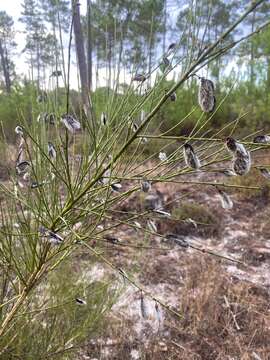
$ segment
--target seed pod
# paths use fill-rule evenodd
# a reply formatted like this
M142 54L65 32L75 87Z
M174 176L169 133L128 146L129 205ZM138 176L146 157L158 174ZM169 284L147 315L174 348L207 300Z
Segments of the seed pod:
M86 301L80 298L76 298L75 300L78 305L85 305L88 303Z
M119 243L119 239L113 236L108 234L109 235L105 235L104 238L105 240L113 244L115 244Z
M248 156L248 152L244 146L244 145L238 142L233 138L231 137L227 137L226 142L227 149L236 156Z
M133 132L136 132L138 129L138 125L134 122L132 122L132 126Z
M243 144L242 144L238 142L234 139L230 137L229 136L226 140L226 144L227 148L233 155L232 165L232 169L236 174L241 176L246 174L249 172L251 165L251 159L250 154L246 149Z
M202 78L204 77L200 78L200 82L198 96L198 101L201 108L204 112L208 113L213 111L215 106L216 100L214 94L214 85L212 81L204 78Z
M57 77L62 76L62 71L60 70L56 70L52 72L51 76L53 77Z
M113 191L117 192L121 192L120 191L122 187L123 186L119 183L115 183L110 185Z
M176 43L171 43L168 47L168 51L169 51L173 50L176 46Z
M181 236L181 238L176 234L170 234L170 233L166 235L166 239L170 241L174 242L181 246L181 247L188 248L189 246L188 242L183 238Z
M167 156L165 152L160 152L159 155L159 159L162 161L166 161L167 160Z
M56 150L54 146L51 142L48 142L48 154L50 158L55 159L56 159L56 154L57 156Z
M44 181L40 182L42 183L34 182L32 182L30 187L33 189L35 189L47 183Z
M168 58L164 56L162 60L163 65L166 67L170 66L170 62Z
M232 209L233 207L233 202L229 196L226 192L216 187L220 197L221 201L221 202L223 209Z
M51 244L58 245L62 243L63 243L64 239L59 235L50 230L48 230L48 234L47 236L48 240Z
M143 82L146 80L146 76L143 74L136 74L132 79L132 81Z
M164 211L160 209L155 209L152 211L162 216L169 217L171 217L171 214L168 212Z
M141 183L141 190L146 193L150 191L151 189L151 184L150 182L146 180L142 180Z
M47 100L47 94L44 90L44 92L39 94L37 97L37 99L36 99L38 103L46 102Z
M173 92L170 96L170 100L173 102L175 102L177 100L177 96L175 92Z
M145 119L146 115L145 111L143 110L141 110L140 117L140 122L143 123Z
M257 136L253 139L254 144L255 143L264 143L262 144L270 143L270 136L266 135L259 135Z
M185 145L184 143L183 151L185 162L187 166L197 170L201 167L201 164L199 159L195 153L193 148L190 144L186 143Z
M222 172L225 176L230 177L238 175L233 171L229 169L224 169Z
M162 320L162 315L158 305L157 301L155 301L155 308L157 319L159 324L159 326Z
M72 116L68 114L65 114L61 116L61 121L66 127L70 132L74 134L77 130L80 130L81 126L78 120L77 120Z
M249 152L248 155L243 156L239 156L234 159L232 165L232 167L235 173L240 176L245 175L250 171L251 165L251 160Z
M196 222L196 221L191 218L188 218L184 220L186 221L184 222L192 224L194 227L195 228L199 227L198 226Z
M150 231L156 233L157 233L157 227L154 221L150 220L148 220L147 225Z
M102 112L101 115L101 116L100 120L102 125L105 126L106 126L107 122L107 117L106 113Z
M148 317L148 312L145 301L144 300L143 293L141 292L140 300L140 304L141 316L145 319L149 318Z
M268 169L264 168L261 168L259 169L261 173L266 179L270 179L270 171Z
M25 174L28 170L29 166L30 168L30 163L27 161L22 161L16 164L16 171L18 175L20 175Z
M25 135L23 133L23 131L22 127L18 126L16 126L15 131L16 134L21 136Z

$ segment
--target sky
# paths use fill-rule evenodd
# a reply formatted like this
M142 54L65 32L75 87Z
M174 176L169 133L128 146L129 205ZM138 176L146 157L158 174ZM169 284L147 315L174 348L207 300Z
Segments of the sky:
M22 52L25 46L24 24L19 21L19 19L21 16L22 7L21 4L24 0L0 0L0 11L6 11L8 15L12 16L14 22L14 26L16 34L15 35L15 39L17 46L14 60L16 68L16 73L19 75L25 75L27 76L29 72L28 65L25 61L26 60L25 56ZM75 58L74 58L71 65L71 72L70 83L72 88L77 88L77 82L78 84L77 75L77 70L75 64L74 65ZM86 1L82 0L80 10L81 8L81 14L86 14ZM68 40L66 38L66 43Z

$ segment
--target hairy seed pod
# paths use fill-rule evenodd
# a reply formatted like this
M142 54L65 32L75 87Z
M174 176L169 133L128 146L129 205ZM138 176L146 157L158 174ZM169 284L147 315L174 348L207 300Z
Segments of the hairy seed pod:
M198 157L195 153L193 148L190 144L186 143L185 145L184 143L183 151L185 162L187 166L196 170L197 170L202 166Z
M50 158L55 159L56 159L56 154L57 156L56 150L54 146L51 142L48 142L48 154Z
M22 175L26 173L28 170L30 166L30 163L27 161L22 161L16 164L16 171L18 175Z
M102 112L101 115L101 116L100 120L102 125L105 126L106 126L107 122L107 117L106 113Z
M247 174L249 171L251 167L251 157L249 151L247 151L243 144L240 143L231 137L226 138L226 144L227 148L233 155L232 165L232 169L236 174L241 176Z
M170 62L168 58L164 56L162 60L163 65L166 67L170 66Z
M214 94L214 85L212 81L204 78L202 77L200 80L198 96L198 101L201 108L204 112L208 113L213 111L215 107L216 100Z
M223 209L232 209L233 207L233 202L229 196L226 192L218 188L217 189L217 190L219 194L221 202Z
M141 190L146 193L150 191L151 189L151 183L147 180L142 180L141 183Z
M88 303L86 301L80 298L76 298L75 300L78 305L85 305Z
M132 81L143 82L146 80L146 76L143 74L136 74L132 79Z
M168 51L172 51L176 46L176 43L171 43L168 47Z
M59 244L63 243L64 239L59 235L50 230L48 230L48 236L47 234L48 241L52 244L57 245L61 245Z
M155 222L151 220L148 220L147 225L150 231L156 233L157 233L157 227Z
M270 179L270 171L268 169L264 168L261 168L259 169L261 173L266 179Z
M251 160L249 152L247 155L235 157L233 160L232 164L232 168L236 174L241 176L245 175L250 171L251 165Z
M141 316L145 319L149 318L148 317L148 312L146 304L144 300L143 293L141 292L140 300L140 304Z
M259 135L257 136L253 139L254 144L255 143L264 143L262 144L270 143L270 136L268 135Z
M23 133L23 131L22 127L18 126L16 126L15 131L16 134L21 136L25 135Z
M226 176L229 177L236 176L236 173L230 169L225 169L221 172Z
M119 183L114 183L110 185L113 191L116 192L120 192L122 187L123 186Z
M68 114L65 114L61 116L61 121L65 126L71 133L75 133L78 130L80 130L81 126L78 120L77 120L72 116Z
M167 217L171 217L171 214L170 213L165 211L161 209L155 209L152 211L162 216Z
M177 96L175 92L173 92L170 96L170 100L173 102L175 102L177 100Z
M108 234L109 235L105 235L104 238L105 240L113 244L115 244L119 243L119 239L113 236Z
M159 155L159 159L162 161L166 161L167 160L167 156L165 152L160 152Z

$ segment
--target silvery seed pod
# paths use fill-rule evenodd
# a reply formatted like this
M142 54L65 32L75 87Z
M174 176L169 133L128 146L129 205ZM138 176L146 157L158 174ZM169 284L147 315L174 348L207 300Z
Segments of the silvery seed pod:
M233 171L229 169L224 169L222 172L225 176L230 177L238 175Z
M150 182L146 180L142 180L141 183L141 190L146 193L150 191L151 189L151 184Z
M244 146L244 145L238 142L233 138L232 137L228 137L226 140L226 145L228 150L237 157L240 156L240 157L244 156L248 156L249 153Z
M176 243L182 247L186 248L190 246L189 245L187 241L186 241L184 237L181 237L176 234L170 234L170 233L166 235L166 239L168 240Z
M25 135L23 133L23 131L22 127L18 126L16 126L15 131L16 134L21 136Z
M266 179L270 179L270 171L268 169L264 168L261 168L259 169L261 173Z
M48 154L50 158L55 159L56 159L56 154L57 156L56 150L54 146L51 142L48 142Z
M78 120L77 120L72 116L68 114L65 114L61 116L61 121L71 133L75 133L78 130L80 130L81 126Z
M132 81L143 82L146 80L146 76L143 74L136 74L132 79Z
M208 113L213 111L215 106L216 100L214 94L214 85L212 81L204 78L202 77L200 80L198 96L198 101L201 108L204 112Z
M106 113L102 112L101 115L101 116L100 120L102 125L105 126L107 123L107 117Z
M159 155L159 159L162 161L166 161L167 160L167 156L165 152L160 152Z
M217 189L217 190L219 194L221 202L223 209L232 209L233 207L233 202L229 196L226 192L218 188Z
M175 102L177 100L177 96L175 92L173 92L170 96L170 100L173 102Z
M78 305L85 305L88 303L86 301L80 298L76 298L75 300Z
M47 183L44 181L40 182L42 183L34 182L32 182L30 187L33 189L35 189L39 187L44 185L45 184Z
M170 213L160 209L155 209L152 211L162 216L167 217L171 217L171 214Z
M22 161L16 164L16 171L18 175L20 175L25 174L28 170L30 166L30 163L27 161Z
M110 185L113 191L118 192L120 192L122 187L123 186L119 183L115 183Z
M168 47L168 51L169 51L173 50L176 46L176 43L171 43Z
M106 235L105 234L104 239L113 244L115 244L119 243L119 239L111 235Z
M148 317L148 310L146 304L144 300L143 294L141 291L140 302L140 306L141 314L144 319L147 319Z
M46 102L47 100L47 94L44 90L44 92L39 94L37 97L37 99L36 99L38 103Z
M251 166L251 160L249 152L247 155L235 157L233 160L232 164L232 168L236 174L242 176L242 175L246 175L250 170Z
M62 71L60 70L55 70L55 72L54 70L50 76L55 77L63 76L62 75Z
M51 113L47 115L46 121L51 125L55 125L55 122L56 118L55 114Z
M148 220L147 225L150 231L156 233L157 233L157 227L155 222L151 220Z
M133 121L132 126L133 132L136 132L138 129L138 125L134 122Z
M192 224L194 227L195 228L199 227L198 226L196 222L196 221L191 218L188 218L184 220L186 221L184 222Z
M150 194L145 197L145 209L153 211L158 209L162 209L162 201L160 197L156 194Z
M257 136L253 139L254 144L255 143L261 143L265 144L270 142L270 136L268 135L259 135Z
M183 152L186 165L191 168L197 170L202 166L198 157L195 153L193 148L190 144L186 143L183 148Z
M57 245L61 245L59 244L63 243L64 239L59 235L50 230L48 230L47 233L48 233L47 237L49 242L52 244Z
M170 66L170 62L168 58L164 56L162 60L163 65L166 67Z

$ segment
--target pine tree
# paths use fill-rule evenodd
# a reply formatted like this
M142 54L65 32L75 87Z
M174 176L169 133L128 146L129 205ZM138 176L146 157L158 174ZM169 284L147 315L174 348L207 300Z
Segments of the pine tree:
M12 78L15 74L14 69L14 64L12 61L12 53L17 44L14 41L13 19L4 11L0 11L0 71L3 75L6 93L10 93L11 91Z

